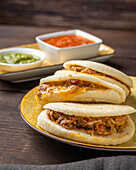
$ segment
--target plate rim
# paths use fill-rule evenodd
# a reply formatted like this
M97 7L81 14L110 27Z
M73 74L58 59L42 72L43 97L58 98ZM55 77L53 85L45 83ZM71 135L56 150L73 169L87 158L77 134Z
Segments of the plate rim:
M45 136L58 141L64 143L71 145L78 146L76 147L81 147L91 149L101 150L110 151L118 151L125 152L123 151L132 152L136 152L136 147L132 148L124 147L120 147L116 148L116 146L112 146L112 149L110 146L100 145L102 146L97 145L99 146L92 144L91 144L75 141L61 137L57 136L46 131L43 131L39 129L33 125L27 120L22 112L21 107L24 100L28 94L38 87L39 86L37 86L33 88L26 93L22 99L18 108L19 111L21 116L25 122L27 124L32 128L38 132L39 133Z

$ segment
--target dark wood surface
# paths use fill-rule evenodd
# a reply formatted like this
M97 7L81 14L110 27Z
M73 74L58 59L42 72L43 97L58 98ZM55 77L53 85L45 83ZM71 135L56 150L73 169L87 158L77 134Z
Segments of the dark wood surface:
M37 164L41 165L48 164L53 164L69 162L83 160L98 157L110 156L119 155L135 155L135 152L115 152L94 150L82 148L77 147L68 145L51 139L44 136L40 134L35 131L24 122L19 113L18 107L22 98L26 93L27 91L39 84L39 80L23 83L15 84L0 80L0 133L1 137L0 144L0 163L15 164ZM84 28L84 30L94 34L102 38L106 44L110 45L116 49L116 56L113 57L105 63L112 66L130 75L136 75L136 51L135 47L136 41L135 36L135 32L129 31L110 30L94 29L89 29ZM33 27L11 26L0 26L0 48L2 48L24 44L30 43L34 43L34 37L39 34L60 30L64 30L65 28L39 28Z
M104 29L127 30L136 30L136 0L109 0L111 1L100 0L49 0L1 0L0 7L0 24L20 25L41 26L45 28L53 27L58 28L62 27L69 28L78 27L82 28L86 27L90 29L94 28L97 29Z

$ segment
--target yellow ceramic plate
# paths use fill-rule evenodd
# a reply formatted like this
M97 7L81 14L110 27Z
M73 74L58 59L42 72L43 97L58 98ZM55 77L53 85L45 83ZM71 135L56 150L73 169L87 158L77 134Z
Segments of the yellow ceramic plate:
M8 73L3 71L0 68L0 79L16 83L21 82L29 81L42 78L54 73L56 71L60 69L62 69L62 64L59 64L55 65L47 60L45 59L41 65L39 67L31 69ZM108 46L104 44L101 44L99 51L98 56L89 58L86 60L89 60L103 62L105 61L114 55L115 55L115 50ZM16 48L30 48L39 49L38 45L36 44L29 44L27 45L23 45L15 47ZM12 48L14 48L13 46Z
M38 90L38 87L35 87L35 88L28 92L24 97L21 102L20 107L20 112L22 117L28 125L44 135L59 141L62 142L73 145L87 148L94 149L108 150L119 151L136 151L136 132L132 139L126 143L120 145L114 146L106 146L89 144L78 142L70 140L51 134L46 131L42 130L41 128L37 126L37 117L40 113L42 110L42 109L37 103L35 99L35 96ZM132 106L136 108L136 77L131 77L133 81L134 85L134 87L130 96L129 96L124 104L126 104ZM131 113L131 117L135 123L136 125L136 113L132 114Z

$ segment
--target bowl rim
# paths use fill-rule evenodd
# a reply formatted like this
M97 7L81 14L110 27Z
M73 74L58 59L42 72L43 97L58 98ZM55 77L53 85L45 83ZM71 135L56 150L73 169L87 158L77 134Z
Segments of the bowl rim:
M60 31L48 33L39 35L35 37L35 41L36 39L37 43L40 43L46 46L50 47L59 51L60 50L67 50L80 48L84 47L93 46L100 44L104 43L103 42L103 40L98 37L94 35L79 29L74 29L70 30ZM99 42L92 43L88 44L75 46L69 47L60 48L47 43L41 40L45 37L49 35L51 35L50 38L53 37L54 37L61 36L60 34L62 34L62 36L64 35L71 35L76 34L77 31L78 32L85 34L89 36L91 36L98 40ZM75 32L75 33L71 34L66 34L71 32ZM57 35L55 34L59 34L59 35ZM54 34L56 35L54 36L54 35ZM82 37L84 37L83 35Z
M35 50L37 53L41 53L40 54L36 54L36 56L40 57L40 60L39 60L35 62L23 64L9 64L1 62L0 63L1 66L25 66L34 65L34 64L42 62L46 57L46 54L42 51L37 49L29 48L10 48L6 49L0 50L0 55L6 54L10 53L10 51L14 53L17 53L18 51L18 54L20 50L24 50L24 52L20 52L21 53L25 53L29 54L30 53L31 55L30 51L32 51L32 54ZM4 54L1 54L2 53Z

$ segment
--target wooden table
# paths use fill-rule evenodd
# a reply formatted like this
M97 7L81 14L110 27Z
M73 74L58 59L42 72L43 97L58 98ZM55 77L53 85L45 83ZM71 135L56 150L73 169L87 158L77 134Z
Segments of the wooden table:
M33 81L24 83L14 84L4 81L0 80L0 115L1 119L0 128L1 132L0 133L1 137L0 144L0 163L15 164L37 164L41 165L46 164L55 164L76 161L98 157L120 155L135 155L135 153L129 152L114 152L94 150L76 147L61 143L46 137L36 132L23 121L19 113L18 107L22 98L28 90L38 85L39 81ZM102 38L105 43L116 49L116 56L115 56L105 63L112 66L130 75L136 76L136 46L135 32L126 31L108 30L92 30L85 28L84 30L94 34ZM34 38L36 35L60 30L64 30L64 28L59 29L51 28L46 29L46 28L27 27L11 26L0 26L0 48L2 48L35 42Z

